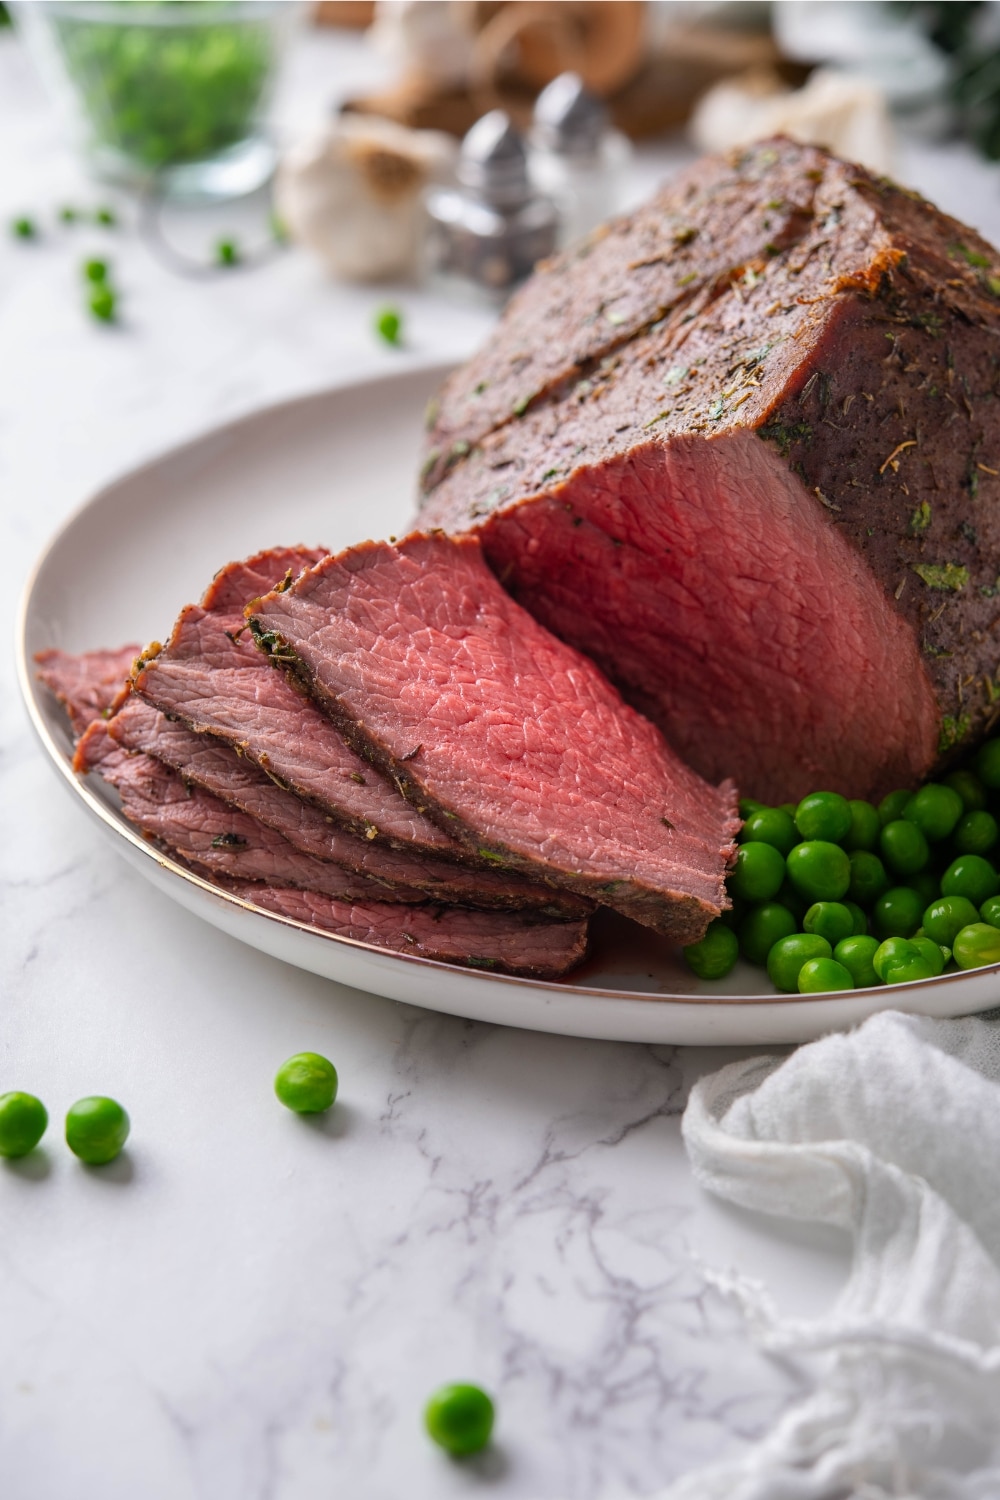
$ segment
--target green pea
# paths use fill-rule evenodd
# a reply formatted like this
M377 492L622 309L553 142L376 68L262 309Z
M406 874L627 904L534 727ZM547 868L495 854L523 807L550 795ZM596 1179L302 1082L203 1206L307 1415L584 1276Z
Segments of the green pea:
M1000 880L992 864L980 855L968 854L960 856L951 863L941 878L941 891L943 895L965 896L977 907L1000 891Z
M803 841L818 840L838 844L847 838L852 829L852 814L850 805L843 796L831 792L816 792L800 800L795 813L795 824Z
M833 956L850 974L856 988L871 987L881 982L874 969L872 960L879 946L878 938L865 935L855 935L844 939L836 945Z
M816 902L808 909L803 920L803 930L808 933L816 933L826 938L833 948L840 940L854 933L854 917L846 905L839 902Z
M922 955L916 958L888 966L885 975L885 983L889 985L908 983L935 977L935 971L924 959Z
M740 798L738 805L738 809L740 818L746 820L752 813L761 809L768 805L752 798Z
M926 783L910 798L903 812L903 818L915 824L929 842L940 842L951 834L964 810L964 805L958 792L947 786L939 783Z
M82 270L85 279L94 284L103 284L107 282L109 270L108 265L103 259L88 259L83 263Z
M798 981L798 992L805 994L853 989L855 987L852 975L846 967L831 957L812 959L805 962L799 972Z
M856 850L849 856L850 870L850 879L848 894L851 900L863 906L871 906L889 887L889 878L881 861L877 855L864 850Z
M787 855L799 840L793 819L785 812L780 809L763 807L753 811L745 821L740 834L740 842L762 842L772 845L780 851L782 855Z
M798 979L802 966L811 959L832 957L832 948L827 940L817 934L796 933L781 939L770 950L767 961L767 972L775 987L785 993L796 993L798 989Z
M1000 962L1000 930L988 923L975 923L963 928L957 935L953 945L953 956L959 967L964 970L976 968Z
M878 978L885 981L888 965L900 965L910 962L923 962L919 949L910 940L897 936L887 938L881 943L872 957L873 968Z
M728 877L728 887L731 892L747 900L755 902L770 900L776 895L785 878L785 860L779 851L769 843L751 842L739 846L735 863Z
M910 940L917 949L934 976L938 975L943 971L946 962L945 950L928 936L917 934Z
M330 1108L336 1099L338 1084L338 1075L332 1063L321 1055L311 1052L304 1052L291 1057L284 1062L275 1076L274 1091L280 1102L292 1111L302 1114L320 1113Z
M779 804L779 809L787 814L794 819L798 804L793 802L787 802Z
M814 901L840 901L848 892L851 880L851 866L848 854L837 845L828 841L816 840L799 843L791 852L786 861L789 880L802 895Z
M110 322L114 321L116 309L116 295L105 283L93 286L88 298L88 304L91 314L101 322Z
M494 1423L495 1414L493 1402L487 1394L478 1387L467 1384L454 1384L444 1386L434 1393L425 1407L424 1420L426 1430L433 1441L453 1456L461 1457L480 1452L489 1443Z
M15 1091L0 1095L0 1158L19 1158L26 1155L37 1146L47 1128L48 1118L47 1112L41 1101L31 1094Z
M959 820L954 831L953 847L960 854L971 853L985 855L995 846L1000 835L1000 828L995 817L990 812L983 810L976 810L965 813Z
M951 772L944 777L944 785L949 786L959 794L967 811L977 811L985 809L987 804L986 789L978 777L971 771L964 769Z
M35 239L38 235L37 226L33 220L25 215L11 220L10 229L13 236L22 239Z
M71 224L77 222L81 216L79 210L69 205L65 205L60 208L58 212L58 216L60 221L65 224Z
M978 921L980 916L975 906L967 898L959 896L942 896L930 904L923 913L922 924L926 935L940 945L953 946L955 936L965 927Z
M737 929L740 951L749 962L761 966L765 965L771 948L777 941L794 933L798 927L797 919L787 907L779 902L767 902L751 909L743 918Z
M401 313L395 307L385 307L377 312L375 318L375 329L381 339L392 346L399 346L401 342L402 326L403 322Z
M908 887L894 887L882 895L876 903L873 912L873 925L876 934L882 938L896 937L907 938L917 931L920 925L925 904L917 892Z
M226 267L233 267L239 264L242 258L238 243L230 238L224 238L217 241L215 247L215 258L218 265Z
M117 216L113 210L105 205L97 209L94 214L94 219L96 223L104 227L116 227L118 222Z
M878 812L881 824L883 826L902 817L903 811L913 794L907 790L897 790L884 797L878 806Z
M94 1165L106 1164L116 1158L123 1148L130 1133L130 1120L125 1110L113 1099L102 1096L90 1096L77 1101L66 1114L65 1137L70 1150L84 1162Z
M1000 928L1000 896L995 896L982 903L980 914L982 920L990 925Z
M877 809L869 802L853 798L848 804L851 812L851 828L843 844L848 851L861 850L873 850L877 847L881 823Z
M987 741L981 746L973 761L973 769L985 787L994 791L1000 789L1000 738L995 738Z
M930 855L929 846L923 833L914 823L902 818L889 822L883 826L880 837L880 851L885 865L895 874L905 876L916 874L927 865Z
M850 900L844 900L844 905L851 915L853 924L852 935L866 935L869 930L869 923L867 915L858 904Z

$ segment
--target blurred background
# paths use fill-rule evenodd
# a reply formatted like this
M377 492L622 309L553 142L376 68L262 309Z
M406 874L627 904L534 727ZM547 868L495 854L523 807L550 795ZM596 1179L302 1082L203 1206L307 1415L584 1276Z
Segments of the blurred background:
M448 301L496 309L537 260L639 200L698 151L727 149L778 132L819 144L918 187L957 213L955 170L1000 159L1000 2L940 3L816 0L671 3L667 0L326 0L312 6L289 0L94 3L90 0L24 0L0 8L0 114L5 124L0 193L11 239L25 248L77 243L96 228L137 244L167 273L196 280L262 269L298 249L321 275L341 284L425 288ZM128 306L107 257L88 253L82 297L91 319L108 324L125 320ZM403 305L364 303L376 338L400 346L407 337ZM975 177L979 228L997 234L996 176L990 172Z

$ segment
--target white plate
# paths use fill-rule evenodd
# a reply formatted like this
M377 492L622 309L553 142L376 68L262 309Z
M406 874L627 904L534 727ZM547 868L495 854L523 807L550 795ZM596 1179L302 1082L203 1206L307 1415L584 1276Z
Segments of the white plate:
M165 638L181 606L200 597L218 566L270 545L301 543L340 547L363 539L404 533L413 517L414 478L425 404L446 372L437 367L337 389L263 410L175 449L98 492L59 531L40 560L25 592L17 650L22 689L34 727L59 777L124 856L166 894L227 933L285 962L368 991L461 1016L586 1037L689 1044L745 1044L801 1041L849 1025L888 1005L937 1016L955 1016L997 1003L996 966L907 985L806 999L777 996L762 972L740 963L724 983L697 982L667 944L627 923L601 920L593 958L569 981L544 983L472 971L367 947L253 908L206 883L151 848L117 812L96 778L78 779L69 767L70 738L63 714L34 679L33 654L46 646L76 651Z

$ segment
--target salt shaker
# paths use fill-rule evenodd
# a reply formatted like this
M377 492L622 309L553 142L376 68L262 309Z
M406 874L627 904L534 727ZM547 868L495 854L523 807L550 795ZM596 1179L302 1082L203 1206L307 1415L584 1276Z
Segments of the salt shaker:
M573 73L562 73L543 90L536 101L530 138L530 173L537 188L554 199L560 212L562 245L578 239L623 206L632 147L625 136L610 126L607 110L601 101L587 90L581 78Z
M431 188L426 199L431 223L430 253L433 270L451 285L499 300L530 273L536 262L552 253L558 238L558 213L551 199L531 185L525 144L505 112L496 109L480 119L464 137L457 170L458 188Z

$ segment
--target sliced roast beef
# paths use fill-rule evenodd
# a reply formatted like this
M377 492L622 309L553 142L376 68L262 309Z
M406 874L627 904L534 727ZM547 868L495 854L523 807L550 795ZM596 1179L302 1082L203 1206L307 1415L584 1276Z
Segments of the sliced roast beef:
M587 905L569 893L533 884L499 871L474 869L426 855L395 850L380 840L361 839L337 825L318 809L277 784L228 745L211 735L194 733L133 695L108 722L108 732L119 746L151 756L180 773L184 781L210 793L282 835L297 850L316 859L329 861L404 893L412 900L427 899L486 909L534 909L553 918L578 918L586 914Z
M35 659L39 666L38 677L66 708L75 737L79 738L91 722L107 712L128 677L131 667L141 648L137 645L128 645L117 650L102 650L70 655L57 649L37 653Z
M417 957L527 977L556 978L570 971L586 955L587 923L531 920L526 913L469 911L452 908L415 907L405 910L370 902L347 904L311 892L263 885L236 885L230 888L243 899L277 914L363 944Z
M566 972L584 957L587 937L586 916L570 921L549 921L538 912L471 911L448 906L406 905L365 877L291 851L277 835L200 790L186 787L180 777L152 757L120 748L100 721L91 723L77 746L76 769L96 772L118 791L124 813L149 839L180 858L183 863L258 906L346 938L398 952L502 972L553 978ZM282 883L314 874L320 884L310 891Z
M103 721L92 722L77 746L74 767L83 774L94 770L119 793L123 814L150 840L182 856L186 862L217 875L306 887L341 901L368 900L405 904L425 901L425 895L411 888L391 888L374 879L300 852L277 832L198 788L188 786L178 774L149 755L127 751L116 745Z
M421 524L477 533L491 565L513 595L547 627L594 658L697 770L712 779L733 774L745 793L780 802L820 786L868 797L914 782L983 732L997 712L996 616L1000 582L1000 256L976 234L910 192L814 148L775 141L698 164L641 211L541 269L511 305L484 351L446 384L434 419Z
M348 746L333 724L304 693L271 669L252 641L236 599L249 600L284 578L290 570L275 553L263 553L245 563L232 564L219 574L200 605L187 607L179 618L166 648L140 663L132 686L141 698L194 731L212 735L235 748L247 760L261 768L277 784L310 801L342 826L360 835L414 853L464 859L462 849L407 801ZM261 579L269 573L272 581L264 588Z
M543 629L505 593L485 564L476 540L417 534L397 545L366 543L305 571L288 590L272 592L247 609L254 637L275 663L298 675L354 745L471 850L505 867L584 893L684 942L697 938L725 904L724 874L736 825L734 789L710 787L677 760L657 730L624 702L593 664Z

